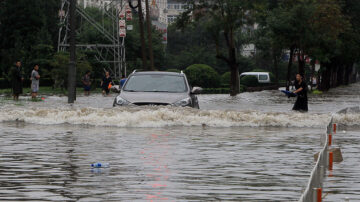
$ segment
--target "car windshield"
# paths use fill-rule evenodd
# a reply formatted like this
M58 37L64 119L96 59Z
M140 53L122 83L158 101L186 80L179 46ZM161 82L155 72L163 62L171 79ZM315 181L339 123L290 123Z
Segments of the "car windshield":
M130 77L123 90L127 91L140 92L171 92L176 93L185 92L188 90L185 82L185 78L182 76L172 75L150 74L146 75L135 75Z

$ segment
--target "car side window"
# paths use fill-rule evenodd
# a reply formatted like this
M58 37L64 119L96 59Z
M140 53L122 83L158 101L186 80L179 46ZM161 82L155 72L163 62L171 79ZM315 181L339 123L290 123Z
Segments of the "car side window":
M264 74L262 76L261 73L259 76L259 80L268 80L268 76Z

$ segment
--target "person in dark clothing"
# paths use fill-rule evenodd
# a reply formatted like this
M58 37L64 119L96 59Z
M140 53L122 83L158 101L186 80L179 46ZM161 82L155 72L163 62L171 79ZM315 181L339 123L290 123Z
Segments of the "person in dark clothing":
M101 82L102 92L103 95L106 96L104 95L109 95L110 89L110 84L112 85L113 83L112 78L110 76L109 72L107 71Z
M24 80L21 67L21 62L19 61L17 61L15 65L10 70L10 75L12 87L13 98L16 102L19 98L19 95L23 93L23 80Z
M89 96L90 95L91 85L91 76L90 78L91 72L89 71L90 70L86 71L85 75L83 76L82 81L84 89L84 92L85 96Z
M308 111L308 106L307 89L307 85L303 78L300 74L297 74L296 76L295 89L297 90L293 91L293 92L297 94L297 99L293 107L293 110L300 111L304 111L304 112Z

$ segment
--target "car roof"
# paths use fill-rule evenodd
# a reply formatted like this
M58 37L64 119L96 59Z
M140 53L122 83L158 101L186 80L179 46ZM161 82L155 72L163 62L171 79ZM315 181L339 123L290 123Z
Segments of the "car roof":
M241 74L257 74L262 73L263 74L267 74L270 72L244 72Z
M174 72L158 71L143 71L141 72L135 72L132 74L137 75L169 75L178 76L182 76L185 74L181 73Z

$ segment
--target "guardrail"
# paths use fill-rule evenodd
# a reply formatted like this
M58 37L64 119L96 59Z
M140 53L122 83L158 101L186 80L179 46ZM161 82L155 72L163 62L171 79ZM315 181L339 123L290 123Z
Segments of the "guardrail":
M307 186L300 199L299 202L321 202L322 200L322 194L323 182L326 172L327 169L332 170L332 161L333 155L332 157L332 152L329 152L329 146L331 146L332 138L332 132L336 133L336 124L333 123L333 117L327 127L326 134L324 134L325 138L325 142L323 147L319 154L315 165L311 173Z

